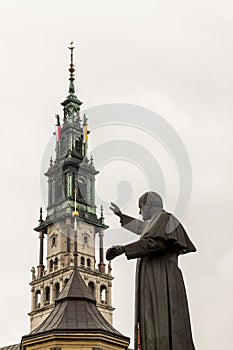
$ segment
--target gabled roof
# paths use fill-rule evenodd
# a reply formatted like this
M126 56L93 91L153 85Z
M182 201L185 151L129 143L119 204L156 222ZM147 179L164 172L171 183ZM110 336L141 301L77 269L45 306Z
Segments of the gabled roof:
M45 333L50 333L62 331L67 333L72 332L80 332L103 333L123 338L128 340L128 338L124 336L112 327L112 325L105 319L97 308L95 299L80 275L78 270L76 268L64 289L60 294L55 303L55 308L47 318L47 319L27 336L22 337L26 338Z

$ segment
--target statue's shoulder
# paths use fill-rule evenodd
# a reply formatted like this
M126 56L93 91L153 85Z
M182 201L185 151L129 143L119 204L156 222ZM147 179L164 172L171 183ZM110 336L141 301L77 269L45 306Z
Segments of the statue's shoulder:
M165 220L167 221L171 218L177 220L172 213L168 212L164 210L163 210L160 215L161 220Z
M178 224L180 224L180 221L171 213L164 210L162 212L162 217L167 220L170 220L171 219Z

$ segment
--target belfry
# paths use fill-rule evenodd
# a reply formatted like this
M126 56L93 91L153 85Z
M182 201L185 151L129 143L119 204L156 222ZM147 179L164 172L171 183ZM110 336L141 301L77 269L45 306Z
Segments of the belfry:
M56 157L53 162L52 158L46 175L48 179L48 199L47 216L43 219L41 210L39 224L35 229L39 236L39 263L37 267L37 273L32 273L31 289L32 297L32 305L30 314L31 324L31 330L35 329L48 315L54 307L55 300L70 278L73 268L73 248L74 242L72 232L73 232L72 213L75 207L74 196L77 189L77 208L79 213L78 228L78 268L87 285L91 290L96 300L98 309L111 324L113 310L111 298L111 288L112 284L111 267L106 272L103 256L103 231L108 227L104 222L102 207L100 217L96 216L95 193L95 177L98 173L93 164L93 158L87 159L88 135L89 134L86 114L81 121L80 108L82 102L75 96L73 53L74 48L71 43L69 48L71 52L69 94L62 104L63 108L63 123L61 123L60 116L57 114L56 137ZM99 259L98 268L96 268L95 249L95 243L97 234L99 239ZM46 263L44 257L44 240L47 236L47 252Z

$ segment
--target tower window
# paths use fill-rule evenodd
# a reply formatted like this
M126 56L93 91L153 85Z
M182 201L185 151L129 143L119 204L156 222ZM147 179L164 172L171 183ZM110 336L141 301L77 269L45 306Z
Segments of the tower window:
M87 267L90 268L91 266L91 259L89 258L87 258Z
M75 142L75 148L76 152L80 153L81 151L81 141L78 139L76 139Z
M56 199L58 200L62 198L62 191L63 193L62 186L62 180L60 179L59 178L56 182Z
M66 278L64 281L65 286L68 282L70 280L68 279L70 278Z
M62 155L66 153L67 153L67 138L64 136L61 141L61 153Z
M84 177L79 177L78 184L78 195L85 203L87 200L87 185Z
M37 290L35 294L35 306L36 308L40 308L41 302L41 294L40 290Z
M101 285L100 290L100 299L101 303L105 303L106 305L107 301L107 289L105 285Z
M56 246L57 242L57 238L56 235L53 235L51 238L51 247Z
M84 239L84 244L88 244L88 238L85 234Z
M94 297L95 287L94 282L90 281L88 284L88 288L89 288L93 295Z
M51 273L53 269L53 260L50 260L49 265L49 269Z
M85 259L82 255L81 260L81 266L85 266Z
M54 269L56 270L58 267L58 258L56 257L54 261Z
M69 174L65 173L63 175L63 191L66 198L67 198L68 190L68 175Z
M52 189L53 185L52 181L50 179L48 186L48 201L50 206L52 203L52 199L53 193Z
M47 286L45 289L45 303L48 304L50 303L50 287Z
M58 296L60 291L60 286L58 282L55 284L55 298L56 300Z

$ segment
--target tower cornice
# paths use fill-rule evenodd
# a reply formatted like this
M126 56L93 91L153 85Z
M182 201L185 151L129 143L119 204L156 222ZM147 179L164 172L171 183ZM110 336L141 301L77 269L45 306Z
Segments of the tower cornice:
M71 218L71 214L64 214L61 216L53 217L52 219L49 217L48 217L44 220L42 224L34 228L35 231L37 232L41 232L42 230L46 233L48 227L59 222L63 219L67 218ZM87 218L83 219L84 218L80 218L81 221L94 225L98 231L99 227L100 228L106 229L110 227L109 226L104 224L101 222L101 217L100 219L96 217L96 220L92 220Z

